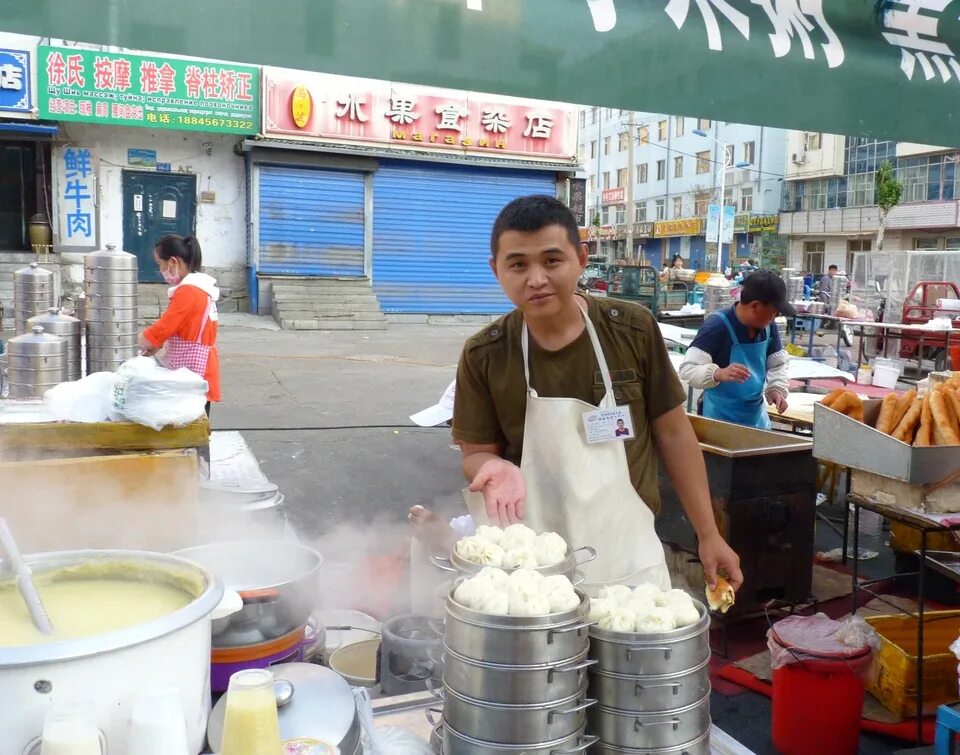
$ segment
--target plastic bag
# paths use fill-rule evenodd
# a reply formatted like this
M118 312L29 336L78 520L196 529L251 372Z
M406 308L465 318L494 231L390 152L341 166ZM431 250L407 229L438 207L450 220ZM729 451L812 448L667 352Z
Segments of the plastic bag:
M777 669L789 664L802 662L806 660L834 661L847 661L856 666L859 672L865 674L869 671L871 655L881 647L880 635L860 616L849 616L840 621L836 621L821 613L811 616L791 616L776 623L768 630L767 637L772 669Z
M353 692L362 729L363 755L434 755L433 749L428 743L408 730L398 727L375 727L372 706L368 690L364 688L354 688Z
M86 423L109 421L112 417L114 389L117 381L117 374L112 372L97 372L76 381L62 383L44 393L44 401L49 411L57 420Z
M117 371L117 378L113 396L113 407L117 417L159 430L167 426L180 427L196 420L204 413L208 388L207 382L200 376L186 368L171 370L161 367L153 358L140 356L126 361Z

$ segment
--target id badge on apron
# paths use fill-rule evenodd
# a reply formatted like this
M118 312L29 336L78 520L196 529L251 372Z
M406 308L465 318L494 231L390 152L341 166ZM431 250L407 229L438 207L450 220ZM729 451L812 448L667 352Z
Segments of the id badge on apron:
M591 444L632 439L634 426L629 406L618 406L609 408L601 408L596 410L584 412L582 416L587 443Z

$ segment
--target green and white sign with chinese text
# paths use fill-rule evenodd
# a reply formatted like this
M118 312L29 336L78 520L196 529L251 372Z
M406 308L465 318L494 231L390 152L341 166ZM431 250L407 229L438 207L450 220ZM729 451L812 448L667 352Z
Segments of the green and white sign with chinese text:
M101 52L70 47L39 46L38 51L38 105L40 117L53 120L223 133L254 134L260 130L259 70L255 67L215 62Z

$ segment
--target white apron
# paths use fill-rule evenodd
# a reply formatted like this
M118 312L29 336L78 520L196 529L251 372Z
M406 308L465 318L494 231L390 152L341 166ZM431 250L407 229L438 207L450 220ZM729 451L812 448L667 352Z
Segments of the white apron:
M530 384L528 329L525 323L521 334L527 397L521 467L526 486L525 523L537 532L555 531L564 537L572 548L588 545L597 549L597 559L580 567L585 576L584 589L614 583L638 584L647 582L669 590L670 580L662 545L654 530L654 515L638 495L631 482L624 442L615 441L587 444L582 415L598 408L575 398L541 398ZM616 404L609 370L593 324L584 309L580 308L605 386L605 394L599 408L615 408Z

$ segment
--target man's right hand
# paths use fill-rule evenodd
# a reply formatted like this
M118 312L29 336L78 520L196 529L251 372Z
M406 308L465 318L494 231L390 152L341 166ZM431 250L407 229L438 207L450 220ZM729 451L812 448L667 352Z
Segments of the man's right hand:
M469 489L473 492L483 492L487 514L491 523L503 526L524 520L526 491L524 479L518 466L502 458L492 458L483 463L470 485Z
M714 374L714 378L717 383L733 382L736 383L744 383L751 375L750 371L745 365L734 363L724 368L718 368Z

